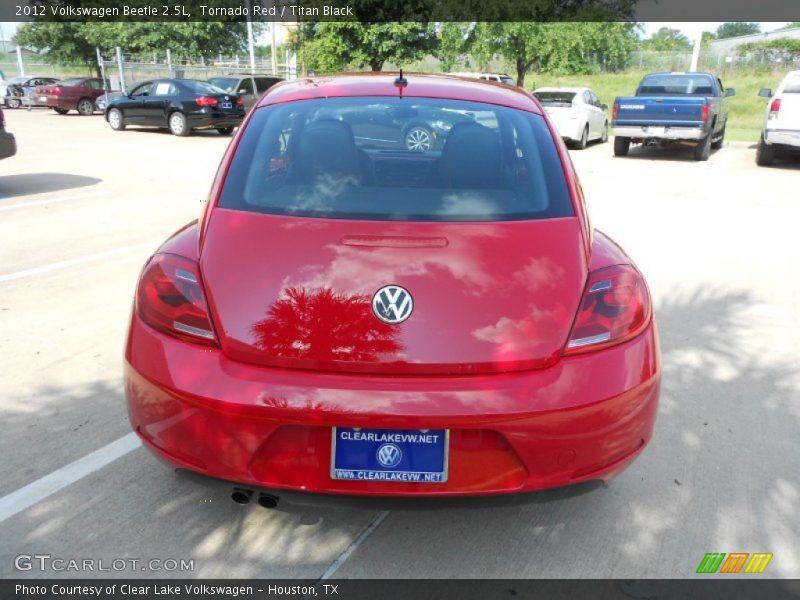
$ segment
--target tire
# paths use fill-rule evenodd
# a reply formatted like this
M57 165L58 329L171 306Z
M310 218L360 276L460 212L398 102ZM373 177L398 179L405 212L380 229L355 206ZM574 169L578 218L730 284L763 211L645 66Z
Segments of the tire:
M725 134L725 128L724 126L721 132L720 131L719 137L716 141L712 141L711 145L711 149L718 150L722 148L724 142Z
M419 125L410 128L406 133L404 137L405 146L408 150L424 152L425 151L430 150L433 144L433 139L432 132L425 127Z
M185 115L178 111L171 113L168 120L169 130L174 135L182 137L188 136L191 132L191 128L189 126Z
M85 116L91 116L94 112L94 102L89 98L81 98L77 104L77 110L80 115Z
M589 128L587 124L584 128L580 140L575 143L575 148L579 150L584 150L588 143Z
M218 133L221 135L225 136L229 136L233 133L234 127L220 127L222 128L217 128Z
M60 115L64 115L68 113L69 111L69 109L54 107L53 109L56 113Z
M125 129L124 118L121 111L117 108L113 108L108 111L107 120L111 128L116 131L121 131Z
M770 166L773 164L775 157L775 148L767 144L766 143L762 134L759 142L756 154L756 164L759 166Z
M608 141L608 122L606 121L603 128L602 134L600 139L600 143L607 143Z
M699 144L694 148L694 160L699 161L706 161L710 158L711 142L711 138L712 134L710 131L707 136L701 140Z
M623 157L628 155L629 150L630 146L630 138L626 137L620 137L618 136L614 138L614 155L619 157Z
M18 98L7 98L6 101L6 106L10 109L18 109L21 105L21 100Z

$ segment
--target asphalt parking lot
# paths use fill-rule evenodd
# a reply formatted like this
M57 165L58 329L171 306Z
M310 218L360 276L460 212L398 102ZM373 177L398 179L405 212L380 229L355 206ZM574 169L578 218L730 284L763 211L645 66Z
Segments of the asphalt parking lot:
M60 116L42 109L6 111L8 129L17 136L19 154L0 163L0 506L0 577L89 576L93 574L14 567L18 555L45 555L66 559L194 560L193 571L171 572L125 568L102 576L137 577L507 577L690 578L706 552L767 552L775 555L763 576L800 578L800 252L796 230L800 217L800 162L758 169L752 145L728 143L705 164L691 160L691 150L633 149L628 158L613 158L610 143L572 152L595 226L613 237L634 257L652 287L662 344L663 390L655 437L643 456L606 488L565 500L515 507L422 511L241 507L225 494L179 479L134 441L127 419L121 383L123 343L136 279L143 262L164 238L197 215L228 139L212 131L182 139L157 131L112 132L101 117Z

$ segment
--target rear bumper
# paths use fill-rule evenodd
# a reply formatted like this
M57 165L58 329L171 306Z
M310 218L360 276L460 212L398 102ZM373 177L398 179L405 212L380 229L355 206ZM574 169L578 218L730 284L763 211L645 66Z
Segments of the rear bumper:
M0 131L0 159L7 158L16 155L17 148L14 135L5 131Z
M171 467L191 471L251 488L352 496L454 497L525 493L591 481L608 481L634 460L652 437L660 386L660 370L655 326L624 345L599 352L564 359L551 368L523 373L464 377L370 376L336 374L262 367L233 362L217 350L182 342L155 332L133 315L126 354L125 387L131 424L148 447ZM450 429L449 476L445 484L335 480L330 477L332 426L407 429Z
M788 146L800 147L800 130L792 129L766 129L764 132L764 139L768 144L772 144Z
M665 126L663 132L657 132L653 131L653 126L612 126L612 131L614 136L635 139L654 139L677 140L698 140L704 138L708 134L708 130L703 128L687 127L673 127Z
M205 128L213 128L236 127L240 126L245 116L244 110L240 114L230 115L226 114L218 115L188 115L188 122L190 127L198 129Z

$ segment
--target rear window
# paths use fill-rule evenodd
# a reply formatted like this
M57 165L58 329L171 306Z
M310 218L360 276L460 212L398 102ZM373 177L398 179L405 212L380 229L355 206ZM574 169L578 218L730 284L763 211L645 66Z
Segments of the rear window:
M80 78L71 78L73 79L68 79L60 81L60 85L65 86L76 86L84 81L84 79Z
M783 93L796 93L800 94L800 74L795 76L791 76L787 78L784 88Z
M648 75L641 82L636 95L693 95L706 96L714 94L714 85L712 76L699 74L663 74L659 75Z
M209 80L209 83L213 86L225 91L225 92L232 93L236 85L239 80L235 78L225 77L217 77Z
M383 98L338 98L292 102L258 109L245 131L233 159L220 200L220 207L265 213L311 217L411 221L488 221L535 219L572 216L572 205L553 138L541 116L509 108L451 100Z
M209 83L195 80L182 80L180 83L194 93L201 94L219 94L226 92L224 90Z
M571 105L572 102L576 94L575 92L555 91L538 91L533 93L543 105Z

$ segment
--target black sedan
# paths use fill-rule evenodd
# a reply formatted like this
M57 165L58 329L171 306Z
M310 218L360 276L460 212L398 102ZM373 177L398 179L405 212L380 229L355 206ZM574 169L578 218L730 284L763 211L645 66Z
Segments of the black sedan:
M230 94L206 82L186 79L162 79L139 83L126 95L121 95L109 101L105 109L105 117L112 129L119 131L129 125L164 128L168 128L174 135L181 136L189 135L193 129L216 129L221 135L230 135L235 127L240 125L245 115L245 108L243 99L236 95Z

